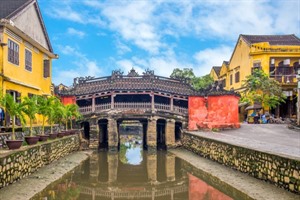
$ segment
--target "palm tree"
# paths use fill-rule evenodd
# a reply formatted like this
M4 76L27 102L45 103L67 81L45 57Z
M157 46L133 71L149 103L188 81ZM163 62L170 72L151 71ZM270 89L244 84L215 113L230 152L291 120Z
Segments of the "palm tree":
M14 97L10 94L6 93L1 99L0 97L0 104L4 107L7 114L11 117L12 121L12 140L16 140L15 129L15 121L16 117L18 117L23 125L27 122L25 122L24 109L24 104L20 103L15 101Z
M53 134L53 125L55 122L56 121L60 121L62 117L63 113L62 106L63 106L59 99L56 97L51 97L47 99L48 103L47 104L49 105L47 115L48 119L51 129L51 134Z
M50 103L49 105L50 101L46 97L38 96L37 100L38 104L38 114L42 115L42 135L46 134L45 133L44 130L45 126L46 118L48 114L50 107Z
M24 107L24 108L23 112L28 116L30 125L30 136L33 136L32 127L33 122L36 118L36 115L38 112L37 95L36 97L35 95L30 98L28 97L24 97L22 103Z
M81 115L78 111L78 105L74 104L68 104L63 107L63 117L65 124L66 132L68 129L68 122L70 122L70 127L72 130L72 121L73 119L77 119L82 116Z

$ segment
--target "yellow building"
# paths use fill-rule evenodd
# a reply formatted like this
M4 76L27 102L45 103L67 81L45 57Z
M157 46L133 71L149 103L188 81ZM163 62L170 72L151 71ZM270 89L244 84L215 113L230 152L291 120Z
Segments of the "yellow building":
M211 72L210 73L210 77L212 77L214 81L218 81L219 80L220 70L221 72L221 67L219 66L213 66Z
M47 96L51 95L51 66L52 60L58 56L54 54L52 48L41 14L38 4L36 0L14 0L12 1L0 1L0 82L0 87L3 93L9 93L13 95L17 101L19 97L35 95L42 95Z
M251 74L254 69L261 69L272 78L276 79L281 84L283 91L287 96L286 103L283 103L275 109L270 111L277 116L286 117L292 117L296 115L296 107L297 95L296 91L297 85L296 75L297 71L300 67L299 63L300 59L300 39L293 34L291 35L240 35L237 42L231 57L228 63L224 62L220 70L219 81L222 81L224 88L228 90L233 89L238 92L243 91L243 80L245 80L247 76Z

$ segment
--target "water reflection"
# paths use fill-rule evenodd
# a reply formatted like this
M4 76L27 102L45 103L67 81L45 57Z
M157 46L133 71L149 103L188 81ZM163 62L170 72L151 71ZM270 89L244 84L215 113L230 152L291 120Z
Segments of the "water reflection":
M138 165L142 162L143 158L142 153L143 149L142 140L142 135L120 135L120 161L124 163L125 164Z
M231 200L232 198L226 194L222 193L222 186L218 186L215 181L209 182L210 177L206 177L206 181L199 179L198 176L199 172L187 163L171 154L164 151L158 151L157 154L152 154L142 151L139 164L134 164L124 163L121 159L121 152L117 153L113 153L101 152L93 154L90 158L81 164L73 173L69 174L62 180L58 183L49 186L46 191L38 195L34 200L41 199L57 199L84 200L89 199L94 200L99 199L103 200L110 199L125 199L172 200L176 199L189 200Z

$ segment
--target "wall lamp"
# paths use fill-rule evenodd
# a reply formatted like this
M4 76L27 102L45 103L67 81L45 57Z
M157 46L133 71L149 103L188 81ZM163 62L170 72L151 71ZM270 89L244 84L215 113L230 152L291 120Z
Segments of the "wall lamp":
M2 47L7 46L7 43L1 42L0 45Z

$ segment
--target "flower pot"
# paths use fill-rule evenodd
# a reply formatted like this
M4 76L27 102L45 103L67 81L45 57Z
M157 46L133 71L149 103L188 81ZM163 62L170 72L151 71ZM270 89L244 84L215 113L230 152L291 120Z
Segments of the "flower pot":
M32 145L36 144L39 140L39 136L27 136L25 137L25 141L26 141L28 145Z
M64 137L64 132L59 132L58 134L57 132L57 137L60 138Z
M53 139L57 138L58 133L53 133L51 134L50 132L49 137L51 139Z
M18 149L22 146L23 140L6 140L6 145L7 145L9 149L14 150L14 149Z
M64 131L64 136L69 136L71 132L68 130L69 131Z
M39 141L47 141L47 140L49 137L49 135L39 135Z

